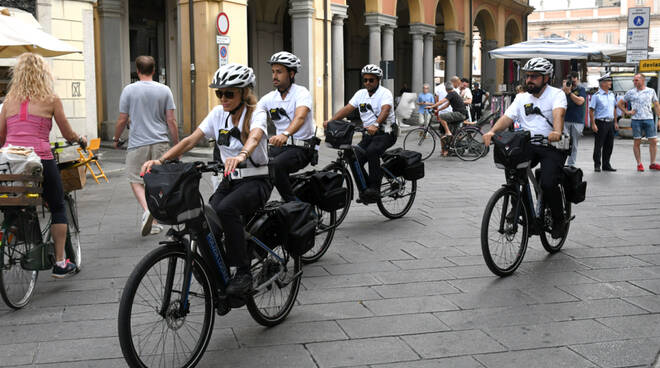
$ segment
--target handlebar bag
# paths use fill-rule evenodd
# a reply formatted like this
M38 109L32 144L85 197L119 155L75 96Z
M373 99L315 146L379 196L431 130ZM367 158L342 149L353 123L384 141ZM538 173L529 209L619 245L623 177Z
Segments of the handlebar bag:
M202 202L199 190L199 185L201 174L195 167L193 163L182 163L178 162L152 166L151 171L144 174L145 196L148 208L153 217L161 223L169 225L178 224L196 218L202 214Z
M342 121L329 121L327 127L325 130L325 141L335 148L340 148L341 145L348 145L352 144L352 139L354 134L355 128L353 124Z
M581 169L575 167L567 166L563 168L564 174L564 187L565 191L566 199L575 204L581 203L585 200L586 196L586 192L587 182L583 181L583 173Z
M302 255L311 249L314 245L315 231L317 223L317 218L310 203L294 201L281 204L277 209L277 215L279 220L282 238L284 247L293 255Z
M520 165L529 161L531 156L530 141L530 131L503 131L496 133L493 137L493 142L495 147L494 152L494 161L496 165L502 165L508 168L516 168Z

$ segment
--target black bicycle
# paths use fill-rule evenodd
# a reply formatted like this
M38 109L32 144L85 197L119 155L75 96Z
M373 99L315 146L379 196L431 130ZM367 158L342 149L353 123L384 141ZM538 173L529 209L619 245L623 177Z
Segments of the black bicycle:
M485 208L481 228L481 244L483 257L489 269L498 276L507 276L512 274L518 267L522 261L527 247L529 237L533 235L540 235L542 246L550 253L556 253L561 249L567 239L570 223L574 219L571 215L571 202L567 199L564 181L560 179L560 189L564 220L564 224L554 224L550 208L543 203L541 187L537 181L542 170L538 167L533 173L530 160L512 165L497 163L498 168L504 169L506 179L506 183L492 195ZM528 139L530 143L548 146L549 142L545 136L535 136ZM563 231L561 237L555 239L550 235L554 226L563 226Z
M295 303L299 288L302 273L300 256L292 254L279 237L274 235L278 230L272 220L279 204L270 202L247 222L246 233L248 252L252 259L251 268L253 287L247 294L240 298L228 296L224 291L230 278L230 269L225 261L227 256L222 234L215 230L221 228L217 215L210 206L201 204L198 213L167 231L171 240L159 242L161 246L147 254L138 264L127 280L120 302L118 320L119 341L126 361L132 367L193 367L199 362L210 340L216 313L221 316L244 304L255 321L264 326L273 326L282 322L288 315ZM223 170L221 164L196 162L193 167L198 176L207 171L217 174Z
M417 183L420 172L407 173L402 170L397 170L390 166L394 158L390 157L388 160L384 160L381 164L382 175L380 191L380 195L376 200L379 211L385 216L391 219L403 217L411 208L416 195ZM354 197L354 181L360 194L367 189L366 175L356 156L356 151L364 151L361 147L351 144L352 134L345 144L335 145L327 144L328 148L337 149L337 159L321 170L339 173L343 176L342 188L346 188L346 205L338 211L336 225L342 224L349 210L351 202ZM355 127L354 131L365 133L366 129L362 127ZM423 176L423 163L421 163L421 176ZM358 198L358 202L366 204ZM418 166L411 171L417 171Z

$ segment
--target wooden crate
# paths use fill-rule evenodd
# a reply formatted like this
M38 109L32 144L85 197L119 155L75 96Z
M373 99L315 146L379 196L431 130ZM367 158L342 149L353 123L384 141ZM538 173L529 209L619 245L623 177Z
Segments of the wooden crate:
M0 175L0 206L25 206L40 205L42 202L41 194L43 189L42 187L43 177L39 175L1 174Z
M86 168L85 164L80 166L74 167L62 170L60 173L63 186L63 190L66 192L82 189L86 182Z

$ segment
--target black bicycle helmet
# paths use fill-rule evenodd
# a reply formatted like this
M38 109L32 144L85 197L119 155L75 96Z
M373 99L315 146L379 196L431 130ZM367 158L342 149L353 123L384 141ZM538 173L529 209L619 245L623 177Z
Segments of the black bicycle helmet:
M240 88L249 87L254 88L255 76L253 70L250 68L240 64L228 64L223 66L222 66L216 71L209 87L214 89L231 87Z

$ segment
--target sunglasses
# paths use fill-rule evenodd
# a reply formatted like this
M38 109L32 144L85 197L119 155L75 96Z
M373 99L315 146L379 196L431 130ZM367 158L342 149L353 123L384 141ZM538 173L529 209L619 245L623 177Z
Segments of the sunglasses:
M370 82L368 83L372 83L376 81L376 79L374 78L364 78L363 81L365 83Z
M215 92L216 96L220 99L222 99L223 96L227 98L228 99L233 99L235 95L235 92L231 91L226 91L216 90Z

